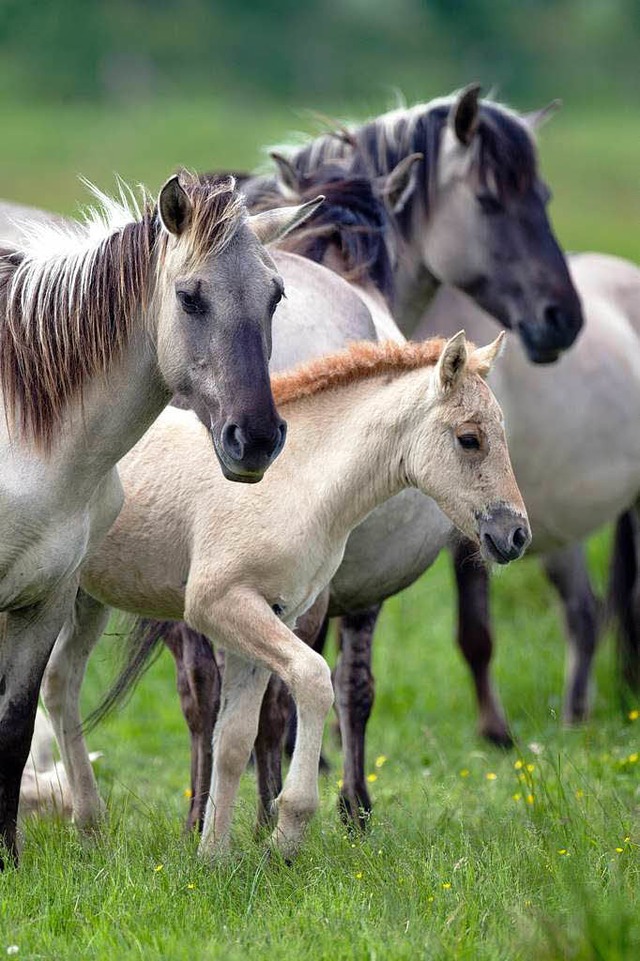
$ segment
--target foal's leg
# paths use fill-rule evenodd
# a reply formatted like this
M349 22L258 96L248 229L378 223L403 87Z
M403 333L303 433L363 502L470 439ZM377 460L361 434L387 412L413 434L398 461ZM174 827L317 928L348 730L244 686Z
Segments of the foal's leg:
M376 605L363 612L342 617L339 624L339 637L340 651L334 674L334 682L336 694L336 707L339 719L344 761L343 785L339 796L339 807L342 817L354 821L361 827L366 826L371 810L371 802L366 784L365 763L365 746L366 726L372 709L374 697L374 681L371 668L373 633L382 605Z
M289 755L293 753L295 742L295 704L286 686L277 676L272 676L264 696L261 710L258 735L254 746L259 797L258 814L258 827L268 824L273 819L274 803L282 788L282 758L285 733L289 734L293 727L293 736ZM329 591L327 587L316 599L313 605L298 620L295 631L295 635L316 651L319 637L323 637L329 600Z
M57 635L70 611L77 584L68 582L59 587L55 595L36 605L7 613L5 618L4 635L0 641L0 843L5 845L11 859L17 862L16 828L21 778L31 745L40 686L45 667ZM6 865L0 852L0 870Z
M269 671L239 656L229 649L225 653L225 665L222 678L221 707L214 730L212 777L200 850L210 854L214 844L220 850L224 850L228 844L233 806L241 776L248 763L257 733L261 702L269 679Z
M182 711L189 729L191 742L191 803L186 826L188 831L195 829L202 832L212 773L212 743L213 731L220 705L220 674L210 642L205 636L189 629L184 623L167 623L164 627L163 637L176 662L177 685Z
M333 701L330 671L325 661L311 650L282 623L264 600L254 593L243 590L229 592L222 598L210 598L208 584L204 583L187 589L187 622L209 636L216 636L226 653L221 712L214 736L214 781L201 847L202 853L210 853L215 844L228 836L231 808L240 774L247 760L256 735L261 698L267 683L268 672L277 672L292 692L298 710L298 735L289 772L278 800L278 823L272 838L285 857L293 856L301 841L307 824L318 806L318 766L325 718ZM253 674L245 671L231 704L225 696L225 683L231 652L257 665ZM221 741L223 731L230 723L238 734L238 748L234 751L234 738L227 736ZM219 744L224 744L224 749L218 757ZM220 726L224 714L225 724Z
M48 711L69 782L73 805L73 819L80 828L92 828L97 824L104 810L83 735L79 701L81 688L90 654L102 635L109 617L109 608L80 589L77 594L73 614L64 625L55 644L44 678L42 689L43 700Z
M599 627L598 604L590 582L583 545L577 544L544 557L543 564L548 577L563 601L568 641L568 651L565 690L564 718L567 723L576 723L587 719L589 708L589 686L591 667L597 644Z
M458 592L458 627L457 640L461 651L471 670L479 711L478 729L481 736L502 747L511 747L513 743L499 698L494 688L490 672L493 644L489 604L490 588L488 571L478 557L477 547L465 540L456 544L453 550L454 568Z

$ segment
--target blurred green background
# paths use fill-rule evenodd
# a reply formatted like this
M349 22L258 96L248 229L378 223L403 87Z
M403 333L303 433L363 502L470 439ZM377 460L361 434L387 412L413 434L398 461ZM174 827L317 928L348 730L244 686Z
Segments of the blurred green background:
M232 0L0 0L0 102L3 135L0 155L1 195L71 213L84 198L75 175L81 173L109 189L116 171L129 181L143 181L153 190L179 163L195 168L252 168L261 162L261 146L285 139L292 130L315 131L314 110L337 117L363 118L395 104L400 94L409 101L430 99L477 79L503 99L524 110L561 96L565 109L542 134L542 165L557 198L553 211L562 241L569 247L602 249L640 259L638 171L640 167L640 4L635 0L395 0L392 4L374 0L278 0L247 2Z

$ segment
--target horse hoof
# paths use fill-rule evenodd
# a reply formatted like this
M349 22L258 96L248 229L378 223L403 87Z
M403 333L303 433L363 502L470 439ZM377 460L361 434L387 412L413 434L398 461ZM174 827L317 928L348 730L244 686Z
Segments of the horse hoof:
M356 797L351 797L341 792L338 799L338 809L340 817L345 826L353 830L358 829L363 833L368 829L370 822L372 810L371 800L367 797L361 798Z
M511 750L514 746L514 742L512 737L508 730L505 728L503 729L481 731L481 736L495 746L499 747L506 750Z

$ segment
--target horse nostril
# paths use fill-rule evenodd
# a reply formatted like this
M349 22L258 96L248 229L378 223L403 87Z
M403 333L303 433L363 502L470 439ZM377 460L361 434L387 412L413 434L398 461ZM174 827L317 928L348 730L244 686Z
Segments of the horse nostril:
M517 527L513 533L512 538L512 544L518 551L522 551L528 542L528 532L522 527Z
M569 325L569 321L566 312L559 306L555 304L548 304L544 310L544 318L546 323L550 329L559 334L565 332Z
M222 434L222 443L224 448L228 455L236 461L241 461L244 454L244 435L242 430L238 425L231 423L227 423L223 429Z

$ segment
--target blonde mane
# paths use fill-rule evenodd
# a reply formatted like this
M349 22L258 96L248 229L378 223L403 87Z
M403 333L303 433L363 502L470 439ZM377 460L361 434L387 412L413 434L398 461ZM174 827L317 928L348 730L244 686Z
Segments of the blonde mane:
M378 342L361 341L353 343L338 353L314 359L291 370L272 376L272 392L277 405L282 406L297 400L368 378L386 374L392 375L423 367L435 366L447 341L442 338L433 338L422 342L408 342L400 344L392 341ZM468 342L470 371L477 370L472 354L474 346Z
M83 223L45 222L23 226L24 242L1 253L0 263L0 347L0 381L8 424L17 421L20 434L46 453L50 449L70 401L81 394L88 381L97 374L105 374L122 353L137 317L146 309L154 285L151 270L155 257L158 272L163 269L169 236L160 231L156 212L143 188L139 203L132 191L121 182L118 198L110 198L88 183L98 204L86 212ZM232 178L214 182L183 172L179 178L193 206L190 228L180 240L186 269L194 269L207 257L222 251L244 216L244 205Z

